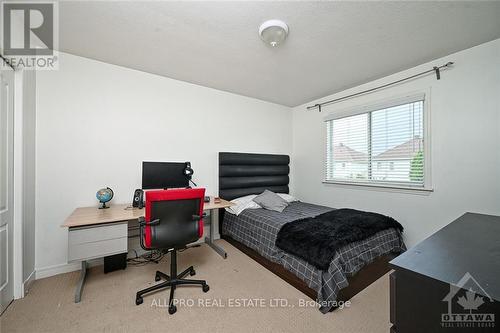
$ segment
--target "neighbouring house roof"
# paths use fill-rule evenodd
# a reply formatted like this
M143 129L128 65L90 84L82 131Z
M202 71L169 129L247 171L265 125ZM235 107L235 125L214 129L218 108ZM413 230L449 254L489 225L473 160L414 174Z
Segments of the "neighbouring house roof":
M420 137L416 137L408 141L396 146L381 153L372 158L375 160L391 160L412 159L419 151L423 150L423 139Z
M333 157L335 162L357 162L357 161L366 163L368 159L367 154L358 151L351 148L347 146L342 143L338 144L340 145L335 145L333 148Z

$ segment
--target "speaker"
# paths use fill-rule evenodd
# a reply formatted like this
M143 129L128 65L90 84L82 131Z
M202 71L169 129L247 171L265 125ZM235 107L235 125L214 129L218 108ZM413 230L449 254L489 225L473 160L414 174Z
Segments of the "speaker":
M191 167L191 163L189 162L185 162L185 163L184 175L190 180L191 180L193 173L194 175L194 171Z
M136 189L134 192L132 206L135 207L142 209L144 205L143 196L144 198L144 191L141 189Z

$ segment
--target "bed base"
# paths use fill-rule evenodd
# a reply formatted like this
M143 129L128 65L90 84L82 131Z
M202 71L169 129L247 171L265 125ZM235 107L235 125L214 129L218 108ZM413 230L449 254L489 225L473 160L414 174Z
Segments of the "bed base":
M397 255L393 254L388 254L380 257L364 267L353 276L348 278L349 285L345 288L340 290L337 298L337 302L344 302L350 299L364 289L391 270L388 263ZM226 235L223 235L222 238L270 271L278 276L286 282L312 299L317 300L317 292L306 285L307 284L282 266L269 260L261 255L256 251Z

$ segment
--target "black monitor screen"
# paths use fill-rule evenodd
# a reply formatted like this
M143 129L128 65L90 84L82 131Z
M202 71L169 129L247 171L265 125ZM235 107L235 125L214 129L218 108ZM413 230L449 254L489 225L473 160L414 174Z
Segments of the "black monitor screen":
M188 187L190 181L184 173L186 163L182 162L143 162L142 171L142 189L160 189L173 188Z

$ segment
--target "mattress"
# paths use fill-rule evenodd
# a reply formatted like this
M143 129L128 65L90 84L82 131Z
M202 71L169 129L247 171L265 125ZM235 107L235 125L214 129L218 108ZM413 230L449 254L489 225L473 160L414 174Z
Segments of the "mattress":
M395 229L388 229L381 231L366 239L351 243L338 250L326 271L319 269L302 259L288 253L276 247L275 242L280 228L285 224L298 219L315 216L333 210L333 208L301 202L292 202L282 213L264 209L246 209L238 216L228 213L224 215L222 234L228 236L241 243L255 250L261 255L270 260L281 265L305 282L311 289L316 290L318 294L317 301L320 306L320 311L324 313L329 311L336 303L337 296L340 290L348 286L347 278L355 274L362 268L384 254L393 253L401 253L406 249L400 232Z

